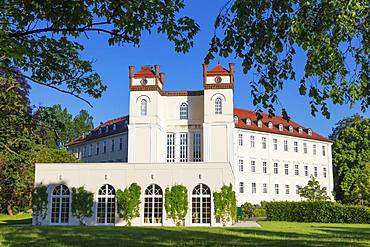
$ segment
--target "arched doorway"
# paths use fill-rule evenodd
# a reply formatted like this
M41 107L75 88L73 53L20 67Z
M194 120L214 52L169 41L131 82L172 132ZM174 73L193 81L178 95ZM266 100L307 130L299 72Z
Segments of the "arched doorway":
M163 192L161 188L161 187L156 184L150 184L146 189L144 195L144 223L147 224L162 224L163 220Z
M192 223L195 224L210 224L211 222L211 193L210 189L207 185L203 184L199 184L193 189L192 194Z
M114 187L108 184L105 184L99 189L97 199L98 199L97 204L97 223L100 224L114 224L115 222L115 213L116 205L115 191Z

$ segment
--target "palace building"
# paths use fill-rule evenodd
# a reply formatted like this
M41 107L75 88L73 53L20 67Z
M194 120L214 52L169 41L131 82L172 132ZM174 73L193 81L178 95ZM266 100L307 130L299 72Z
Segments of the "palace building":
M270 117L266 114L262 114L262 119L257 118L256 112L234 107L234 65L230 63L227 70L219 64L210 70L207 65L203 65L203 91L164 91L165 80L159 66L144 66L136 72L133 66L129 66L129 78L130 98L129 115L107 121L68 145L68 149L75 153L81 164L36 164L35 186L47 185L49 194L49 212L42 224L62 224L76 225L79 221L71 215L71 188L82 186L94 193L94 215L85 221L90 225L125 225L117 215L115 194L118 189L122 190L134 182L142 187L140 216L132 221L133 225L173 225L173 221L167 218L164 206L164 193L166 188L178 184L184 185L188 191L189 211L184 221L184 225L197 225L214 226L222 224L213 215L213 192L218 191L225 184L232 184L237 196L238 207L247 201L257 205L262 201L297 201L301 199L298 193L298 186L305 186L312 174L331 194L333 187L333 178L331 148L332 142L310 129L292 121L287 121L279 116Z

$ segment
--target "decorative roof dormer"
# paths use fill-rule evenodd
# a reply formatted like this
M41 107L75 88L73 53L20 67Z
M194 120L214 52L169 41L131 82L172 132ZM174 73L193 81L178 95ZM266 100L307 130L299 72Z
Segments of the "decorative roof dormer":
M203 64L203 79L204 89L233 89L234 85L234 65L233 63L229 63L229 70L226 69L220 65L219 64L211 69L212 70L208 70L208 64Z
M130 91L161 91L163 90L164 78L164 73L162 73L161 74L159 65L154 65L154 71L152 66L142 66L140 70L135 73L135 67L133 66L129 66Z

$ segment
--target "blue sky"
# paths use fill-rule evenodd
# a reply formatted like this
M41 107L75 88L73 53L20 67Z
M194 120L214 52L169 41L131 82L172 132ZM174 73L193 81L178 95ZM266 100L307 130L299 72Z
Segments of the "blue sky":
M216 0L192 1L188 0L182 13L195 19L200 26L200 31L195 39L195 46L186 54L176 53L172 44L167 41L165 35L153 34L143 34L140 47L134 47L130 45L118 46L108 46L106 35L89 35L89 39L82 37L78 40L86 47L82 54L83 58L94 61L93 67L100 75L103 81L108 87L100 99L89 99L93 105L92 109L85 103L71 96L62 94L54 90L33 84L30 95L31 103L36 106L49 106L55 104L60 104L65 107L74 115L82 109L86 109L94 118L95 125L107 120L128 114L129 96L128 65L134 65L138 69L143 65L153 65L158 63L161 67L161 71L165 73L165 90L202 90L202 63L209 46L210 39L214 31L213 22L225 0ZM284 90L280 95L280 100L293 120L326 136L331 133L331 130L335 123L344 117L359 113L369 117L369 110L362 114L359 106L354 106L351 110L348 105L341 106L329 104L332 119L328 120L319 114L315 117L311 116L308 97L301 97L298 92L298 83L291 81L287 81ZM227 59L217 58L209 65L214 67L218 62L227 68L229 62L234 62L236 71L234 100L236 107L254 110L251 98L249 83L253 76L251 72L247 75L243 74L240 60L231 57ZM298 53L295 62L295 67L298 79L304 65L304 56ZM280 114L280 109L276 112Z

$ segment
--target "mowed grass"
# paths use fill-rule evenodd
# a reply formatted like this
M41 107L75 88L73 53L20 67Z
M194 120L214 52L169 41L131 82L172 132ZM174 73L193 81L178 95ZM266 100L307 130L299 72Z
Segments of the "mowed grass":
M18 214L10 216L9 215L1 214L0 215L0 226L5 225L25 224L31 224L32 222L31 214L25 213L21 213L23 214Z
M222 246L370 246L370 225L366 224L331 224L309 223L277 222L261 221L262 228L236 228L230 227L226 228L216 227L109 227L98 226L100 227L44 226L0 226L0 246L110 246Z

